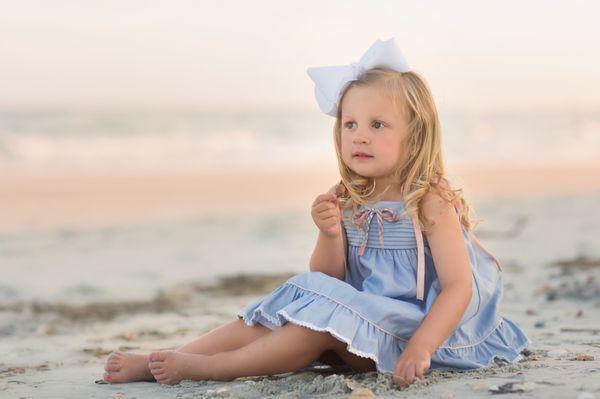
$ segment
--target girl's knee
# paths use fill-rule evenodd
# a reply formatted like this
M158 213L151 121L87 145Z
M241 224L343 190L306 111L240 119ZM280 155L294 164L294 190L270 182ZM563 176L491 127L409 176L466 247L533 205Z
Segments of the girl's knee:
M335 345L339 341L332 336L329 332L323 332L314 330L307 327L301 326L295 324L290 322L285 325L290 329L296 330L301 337L299 339L305 340L310 342L315 345L319 345L324 350L335 349Z
M258 322L257 322L253 325L249 325L244 322L243 319L239 318L237 319L232 322L238 325L243 329L258 331L265 332L269 332L272 330L271 329Z
M344 343L344 348L336 351L337 355L348 365L356 372L362 372L375 371L377 370L375 361L369 358L365 358L354 354L348 351Z

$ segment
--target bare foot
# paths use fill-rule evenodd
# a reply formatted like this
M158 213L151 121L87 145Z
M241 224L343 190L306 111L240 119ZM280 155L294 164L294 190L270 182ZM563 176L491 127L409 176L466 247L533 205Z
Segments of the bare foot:
M203 380L210 379L209 373L209 369L207 361L209 356L198 354L194 354L171 351L162 351L160 352L154 352L149 355L149 368L156 381L162 384L176 384L183 380Z
M148 355L135 354L118 351L110 354L105 365L105 369L104 380L111 383L119 383L139 381L155 381L155 379L150 371L148 364Z

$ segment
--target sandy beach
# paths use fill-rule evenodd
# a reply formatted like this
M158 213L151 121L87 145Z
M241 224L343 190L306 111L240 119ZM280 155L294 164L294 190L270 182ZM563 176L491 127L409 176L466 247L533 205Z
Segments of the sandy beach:
M589 398L600 397L600 245L600 212L596 209L600 199L599 167L592 165L572 168L455 170L457 184L463 186L479 217L486 221L475 232L503 264L504 295L501 312L522 327L533 342L519 363L460 373L432 371L425 380L401 391L392 385L391 375L372 373L356 374L315 363L303 371L276 376L242 378L226 383L185 381L173 387L144 382L119 385L97 383L102 377L104 361L112 349L141 352L175 347L234 318L240 307L267 293L294 274L305 271L316 234L308 211L313 198L336 180L335 169L314 169L288 173L219 175L211 174L57 174L28 171L0 176L0 329L0 398L210 398L408 397L471 398L505 393L506 397ZM239 255L223 256L232 245Z
M266 1L260 2L104 1L85 2L15 1L3 3L0 26L0 399L327 398L406 398L473 399L482 397L600 399L600 40L600 2L381 2ZM151 382L111 384L103 380L107 359L114 350L139 354L176 349L237 318L240 311L299 274L308 272L319 231L310 214L313 201L340 181L337 153L356 174L381 177L401 160L414 160L418 169L442 171L467 202L474 236L499 261L503 291L487 289L492 283L475 247L468 245L476 289L462 321L473 321L470 310L490 321L496 304L499 315L519 326L531 342L514 363L495 359L489 367L463 372L446 370L438 357L423 379L403 389L394 385L392 373L356 373L348 366L332 367L316 361L299 371L269 376L250 376L229 381L184 381L172 386ZM363 288L375 287L383 293L421 292L422 280L404 276L404 267L413 266L419 278L425 251L426 308L433 304L430 292L438 287L428 249L418 248L374 258L418 259L415 265L396 264L398 271L366 267L352 275L394 275L393 281L370 278ZM407 307L401 318L372 316L382 330L399 338L423 315ZM395 226L385 231L387 246L413 244L410 226ZM372 224L366 241L371 244L385 233ZM447 340L441 346L467 351L473 348ZM395 303L380 307L360 310L364 319ZM467 334L471 344L480 336L461 328L452 338ZM377 332L371 328L364 341L375 348ZM482 306L484 296L494 293L494 306ZM493 336L473 328L489 345ZM355 352L383 359L363 347ZM349 159L361 150L372 156ZM370 223L391 216L381 212ZM353 291L343 296L357 303ZM388 358L379 369L390 370Z
M224 215L231 214L260 213L264 210L296 211L309 209L314 198L340 179L335 165L324 164L316 167L287 171L222 173L209 172L185 173L178 172L144 173L60 172L49 170L19 170L0 175L0 231L52 229L64 227L95 228L145 221L179 220L209 214ZM600 179L593 178L600 175L600 163L576 166L516 167L481 167L476 169L457 167L448 171L455 187L462 187L467 198L474 201L507 198L531 198L556 195L579 195L597 192L600 188Z

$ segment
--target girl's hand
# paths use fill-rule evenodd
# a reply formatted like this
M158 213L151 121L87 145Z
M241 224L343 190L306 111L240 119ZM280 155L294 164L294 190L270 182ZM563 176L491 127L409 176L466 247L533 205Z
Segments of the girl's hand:
M316 225L322 233L331 238L335 238L340 236L342 232L341 229L341 212L340 210L337 196L333 192L329 191L329 192L317 196L312 205L311 211L311 215Z
M423 381L424 372L429 369L431 356L429 352L423 348L412 346L409 344L401 355L396 364L393 375L393 382L402 387L406 387L413 383L416 377Z

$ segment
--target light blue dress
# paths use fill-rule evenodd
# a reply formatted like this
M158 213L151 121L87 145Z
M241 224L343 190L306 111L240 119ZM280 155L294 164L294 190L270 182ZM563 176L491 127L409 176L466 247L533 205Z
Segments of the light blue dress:
M403 201L380 201L373 204L358 207L357 215L351 215L351 208L344 211L343 223L346 233L348 252L345 282L320 272L305 272L291 278L269 294L249 304L238 312L238 316L248 325L259 323L273 330L289 322L315 330L328 332L337 339L346 343L348 352L374 360L379 372L392 372L401 353L440 293L440 285L426 238L412 219L399 216L404 209ZM463 233L471 263L473 287L472 299L456 329L432 355L430 369L443 368L464 370L490 366L498 359L514 363L522 358L521 351L531 342L516 324L497 312L502 295L501 269L496 259L462 226ZM418 290L419 283L423 289L420 296ZM419 255L424 260L419 267Z

